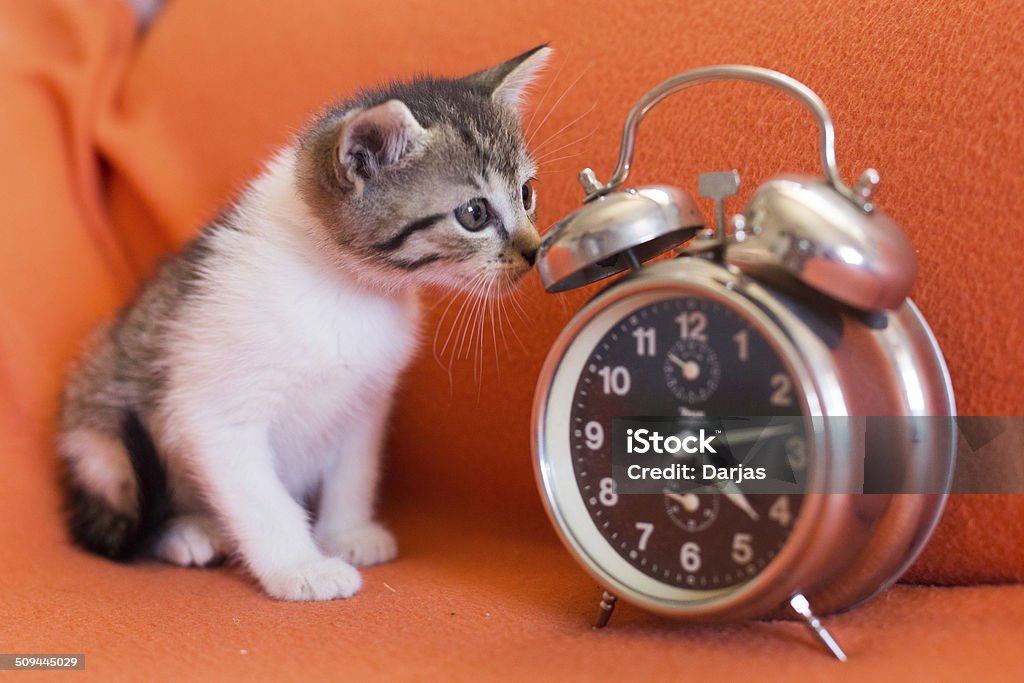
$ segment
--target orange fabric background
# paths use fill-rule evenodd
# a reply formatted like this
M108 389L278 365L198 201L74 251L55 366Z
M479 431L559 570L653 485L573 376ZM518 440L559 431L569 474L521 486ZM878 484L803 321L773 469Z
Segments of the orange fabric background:
M119 568L67 548L56 510L50 425L60 370L85 331L127 297L158 256L182 243L324 102L381 79L426 71L461 75L548 40L559 53L539 89L534 141L554 151L540 175L540 223L546 226L577 206L576 171L585 164L608 176L626 110L647 88L682 70L714 63L752 63L779 69L807 83L825 99L837 124L839 166L850 181L868 164L882 171L879 203L903 225L919 252L921 276L914 295L946 352L962 414L1024 413L1023 271L1016 254L1023 200L1024 13L1016 3L863 2L848 10L826 2L557 3L377 2L234 3L223 0L175 0L139 43L126 10L115 0L0 3L0 188L0 533L0 650L88 652L92 674L107 681L159 657L169 675L285 676L306 665L324 677L350 657L353 674L449 674L483 670L520 678L542 660L554 676L586 671L656 675L686 664L690 673L836 673L791 623L683 629L625 607L605 635L586 631L597 590L556 543L537 499L530 465L528 416L537 370L554 336L589 293L545 296L534 278L521 301L527 318L495 355L488 328L483 361L457 360L449 373L431 357L429 341L446 302L435 306L425 354L405 383L394 425L384 511L397 528L404 559L367 572L367 591L351 602L317 606L273 604L231 571L191 572L163 567ZM688 91L654 112L642 127L633 181L677 183L693 191L699 171L739 167L746 193L779 171L816 171L813 125L796 104L756 86L736 83ZM1024 587L899 589L865 609L833 620L855 658L843 676L922 675L935 666L950 678L978 671L961 647L1003 672L1024 670L1015 646L1024 612ZM946 584L1024 579L1024 499L973 495L952 500L935 538L909 578Z

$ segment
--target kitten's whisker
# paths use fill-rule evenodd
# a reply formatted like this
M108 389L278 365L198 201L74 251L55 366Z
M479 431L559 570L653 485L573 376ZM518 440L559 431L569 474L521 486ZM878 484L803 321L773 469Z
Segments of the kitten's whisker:
M490 322L495 360L497 377L500 378L500 361L498 348L497 333L495 317L495 301L493 297L494 278L493 280L488 292L488 317Z
M551 115L566 96L587 72L589 68L585 68L563 92L548 111L537 127L530 135L526 141L527 149L536 135L542 128Z
M553 86L560 76L568 60L561 63L554 77L550 79L544 92L533 109L529 120L523 128L528 136L532 129L532 125L541 106L545 101Z
M558 301L563 313L568 313L568 305L566 299L569 295L564 293L555 297Z
M489 292L490 282L489 280L482 293L479 306L475 332L476 346L474 350L474 366L475 372L478 372L478 395L480 390L480 384L482 384L484 352L484 339L486 315L487 296Z
M590 113L592 112L596 105L594 102L588 109L565 125L557 131L538 144L532 149L533 153L537 153L557 138L561 134L566 131Z
M457 325L461 317L463 312L470 300L468 293L457 293L451 302L462 301L452 322L447 336L440 352L443 355L448 348L449 343L452 339L453 335L457 329ZM473 279L470 284L476 279Z
M507 316L506 305L507 307L506 297L500 297L496 303L496 311L498 319L498 328L506 355L509 354L508 342L504 327L507 320Z
M442 362L444 348L438 351L438 340L446 318L447 314L459 297L457 291L450 291L438 304L442 303L447 299L448 303L438 319L432 343L432 351L435 361L440 365L448 370L450 377L451 367L449 363L446 367Z
M571 167L562 167L545 171L539 172L535 174L538 177L542 175L562 174L571 173L577 173L580 169L577 167Z
M477 301L473 311L473 315L471 319L471 333L467 345L467 359L472 359L474 371L474 381L478 381L479 364L477 351L477 347L480 341L480 322L482 318L483 309L486 303L486 284L484 281L480 287L477 296Z
M516 329L514 321L512 321L507 309L507 302L502 301L503 312L512 333L520 347L525 353L526 349L526 346ZM509 298L515 303L518 295L518 291L513 291ZM506 343L506 349L507 347L507 341Z
M570 142L550 150L541 155L534 158L534 162L538 164L545 163L551 156L569 148L576 144L585 141L593 135L595 131L592 131Z
M467 287L467 291L461 297L461 304L452 322L447 336L440 352L441 357L449 347L449 343L453 341L453 337L456 333L458 329L458 324L464 313L472 300L472 294L475 289L476 283L482 280L484 276L482 273L475 275L470 281ZM451 361L448 367L449 371L457 356L454 352L455 346L454 341L451 347L452 352ZM453 298L452 303L460 298L457 296ZM462 337L460 333L456 338Z
M510 297L513 305L513 309L517 314L522 322L528 321L528 316L519 299L519 292L513 292L513 296Z
M489 285L489 281L484 281L480 289L478 305L475 312L473 335L468 351L472 351L474 362L474 371L480 373L480 380L482 380L483 343L485 315L485 311L487 302L487 293Z
M459 324L455 340L452 345L452 355L453 361L461 358L462 349L465 336L468 332L467 323L471 316L472 310L476 303L475 295L477 284L481 278L474 278L468 292L466 293L463 305L460 309ZM465 312L465 317L461 317L463 312Z
M453 348L453 357L460 361L464 359L463 352L466 342L471 333L472 327L473 312L477 303L475 297L467 310L467 313L460 326L459 336L457 342L457 346Z
M479 296L485 281L485 274L481 274L484 275L476 280L477 284L472 291L473 303L465 320L462 333L459 340L459 345L457 353L457 357L462 359L462 352L465 344L466 355L464 359L469 360L472 347L473 339L475 335L475 323L481 301Z
M480 315L477 322L478 328L478 333L477 343L474 349L474 366L477 371L477 389L478 399L481 393L483 375L485 370L484 357L487 312L489 304L490 281L482 296L482 303L480 311Z
M575 158L581 156L581 153L577 153L559 157L549 160L545 161L545 163L554 163L568 159ZM566 169L545 168L543 171L539 171L537 175L550 173L559 171L564 172Z
M481 314L479 323L480 330L478 354L480 361L480 380L482 386L483 373L485 366L485 347L486 325L490 312L492 288L494 281L493 276L488 282L484 295L484 304L481 308ZM481 386L478 386L478 394L480 391Z
M482 380L483 372L481 355L478 351L477 347L482 349L483 343L482 335L477 341L475 333L478 329L474 329L474 339L478 342L471 349L473 357L474 381L476 388L477 400L480 401L482 394ZM479 319L483 319L481 314Z
M494 299L494 309L497 329L496 330L496 334L501 338L503 347L507 355L507 343L505 333L503 326L502 309L504 305L504 301L505 295L500 292L504 288L499 286L499 290Z

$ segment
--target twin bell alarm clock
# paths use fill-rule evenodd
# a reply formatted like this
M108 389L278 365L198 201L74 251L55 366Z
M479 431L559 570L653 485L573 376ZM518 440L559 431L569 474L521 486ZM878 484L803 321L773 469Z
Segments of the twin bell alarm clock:
M954 400L949 375L933 334L908 295L916 276L916 257L906 234L872 201L879 174L868 169L853 188L843 184L835 162L833 124L823 102L808 87L781 73L749 66L715 66L681 74L656 87L632 108L625 125L617 167L606 184L587 168L579 176L585 195L582 206L552 227L539 249L537 267L547 292L560 292L626 273L587 302L561 333L543 365L533 409L533 447L537 481L551 521L570 552L603 588L596 628L606 625L618 597L649 611L693 622L789 617L802 619L834 656L845 661L844 652L816 616L855 607L892 585L922 549L942 510L955 459ZM699 174L699 194L715 203L716 225L709 229L690 194L673 185L626 186L638 126L649 109L680 89L719 80L753 81L785 92L808 107L818 123L824 176L792 175L772 179L755 190L741 213L726 220L725 200L739 191L736 171Z

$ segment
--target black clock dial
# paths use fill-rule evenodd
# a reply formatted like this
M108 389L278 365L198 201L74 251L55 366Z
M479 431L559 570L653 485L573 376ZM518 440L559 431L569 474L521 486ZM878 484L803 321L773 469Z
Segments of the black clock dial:
M795 384L783 361L754 326L727 306L705 299L690 297L661 300L639 309L615 324L593 348L576 387L571 414L570 434L576 483L592 520L610 546L638 570L664 583L703 591L736 586L757 575L776 556L790 534L801 507L799 489L781 495L750 492L748 484L718 481L716 493L665 485L662 495L620 493L612 476L611 434L613 417L704 415L711 417L801 415ZM807 468L805 432L794 430L773 436L757 446L785 453L795 471Z

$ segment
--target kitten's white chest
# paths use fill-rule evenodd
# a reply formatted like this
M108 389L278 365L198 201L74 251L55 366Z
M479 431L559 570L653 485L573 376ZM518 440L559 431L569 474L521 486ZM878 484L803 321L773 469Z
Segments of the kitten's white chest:
M391 291L365 284L325 252L293 190L290 153L285 153L253 187L234 219L243 229L215 232L209 247L213 255L206 264L209 295L197 298L182 319L172 352L172 412L182 412L212 432L226 423L263 431L270 443L278 474L293 495L309 491L354 425L382 423L399 377L415 353L419 321L418 299L413 291Z
M387 296L354 288L339 287L336 280L325 280L316 273L296 273L276 290L272 300L265 303L275 310L264 320L273 321L263 336L274 341L267 344L258 365L267 368L264 380L272 411L269 417L269 435L277 463L279 476L293 494L304 492L314 486L352 427L388 406L399 376L414 354L418 319L418 303L413 295Z
M213 266L226 294L196 304L176 345L175 381L183 395L204 397L197 410L216 413L234 422L268 424L277 443L286 450L305 451L311 442L324 439L339 422L360 416L377 402L388 401L398 377L415 353L420 310L415 292L389 293L360 286L325 264L312 263L277 243L252 244L244 237L227 236L223 240L239 240L239 244L222 244L220 250L233 256Z
M292 279L291 291L279 291L278 312L272 317L280 323L269 333L281 336L267 360L268 366L278 363L289 375L285 381L283 402L272 424L296 443L319 439L338 422L357 417L373 404L389 398L399 375L414 354L418 322L418 304L414 295L385 296L378 293L340 286L335 281L318 282L314 273Z

